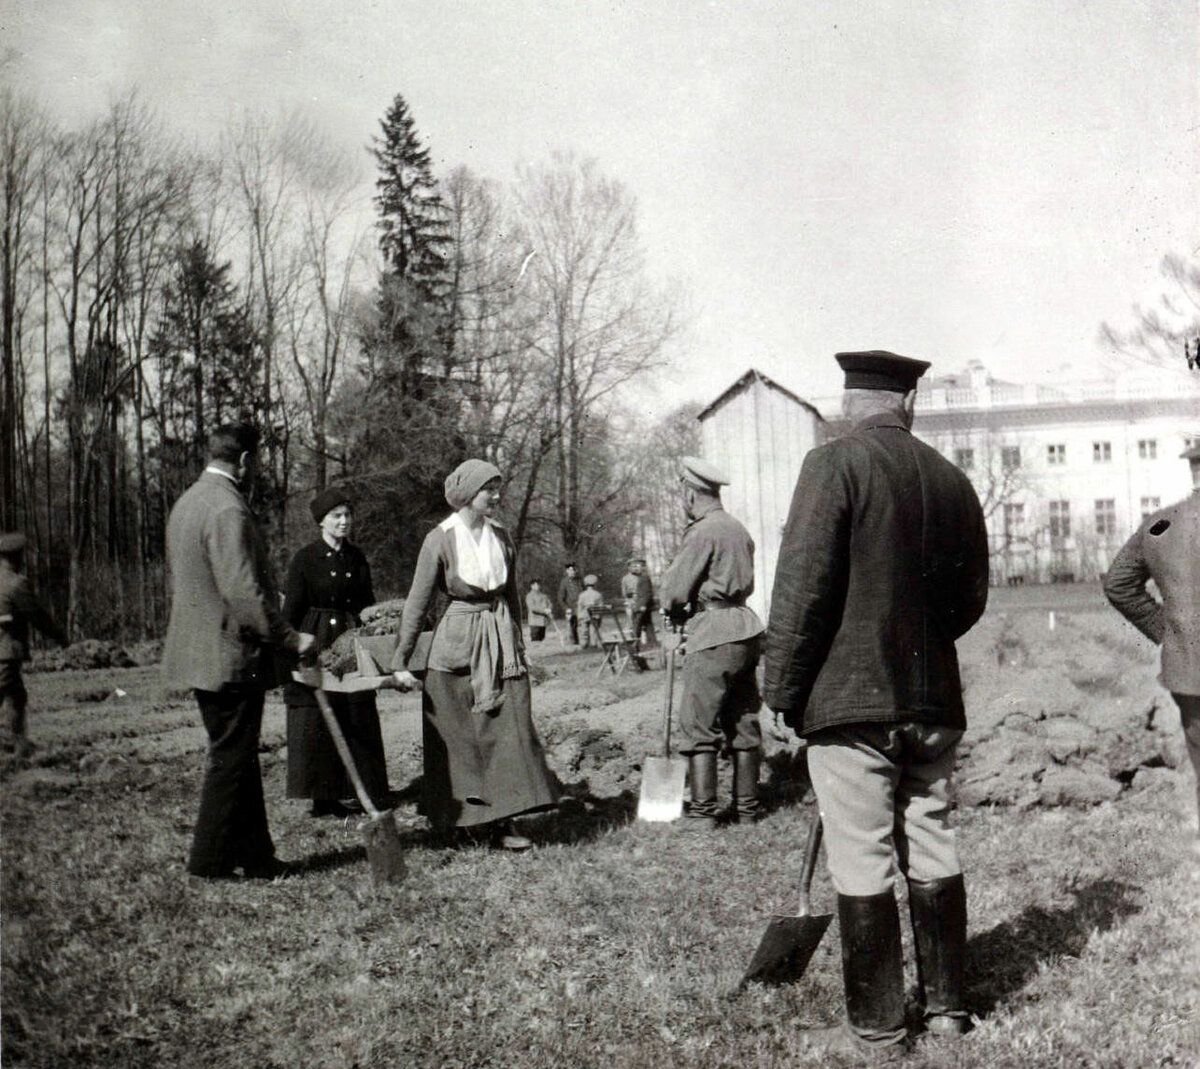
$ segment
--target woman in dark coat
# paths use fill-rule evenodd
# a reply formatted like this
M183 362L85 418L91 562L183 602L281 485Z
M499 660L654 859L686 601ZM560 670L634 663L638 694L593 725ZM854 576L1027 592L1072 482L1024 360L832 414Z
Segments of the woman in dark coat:
M374 602L370 569L364 553L348 540L352 523L352 504L344 488L330 487L316 496L309 507L322 535L296 552L288 567L283 610L291 625L316 636L316 650L326 649L345 630L359 625L358 612ZM353 811L342 802L355 794L310 688L293 682L284 689L287 708L288 797L312 799L312 816L347 816ZM389 792L386 763L374 693L327 694L368 793L375 804L386 807Z
M407 665L436 592L450 599L430 641L423 697L424 776L421 810L437 830L447 832L454 828L485 836L496 847L513 850L528 849L530 840L513 832L511 817L556 806L559 795L530 716L530 685L521 632L520 598L515 566L516 551L506 530L494 518L499 502L501 473L483 460L467 460L446 479L446 499L455 511L425 537L403 613L396 663ZM403 670L395 674L402 688L418 684L411 672Z

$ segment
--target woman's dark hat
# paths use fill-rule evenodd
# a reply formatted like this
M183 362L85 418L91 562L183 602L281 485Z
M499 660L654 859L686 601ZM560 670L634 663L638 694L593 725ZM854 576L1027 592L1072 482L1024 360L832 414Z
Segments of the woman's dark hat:
M315 522L319 524L330 511L342 505L351 505L352 501L348 489L343 486L330 486L318 493L312 500L310 504L310 511Z

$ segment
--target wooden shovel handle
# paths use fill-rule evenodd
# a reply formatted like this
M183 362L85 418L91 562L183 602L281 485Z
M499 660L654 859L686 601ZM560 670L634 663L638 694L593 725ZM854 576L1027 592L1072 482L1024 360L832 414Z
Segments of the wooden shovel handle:
M667 665L663 713L663 756L668 759L671 755L671 730L676 649L673 647L666 650Z
M804 916L811 915L810 896L810 890L822 836L823 825L818 807L814 813L809 829L805 850L805 854L801 878L801 889L799 915Z
M375 807L365 787L333 710L323 689L314 687L314 693L327 728L334 741L339 756L353 784L358 800L371 819L377 819L382 815Z

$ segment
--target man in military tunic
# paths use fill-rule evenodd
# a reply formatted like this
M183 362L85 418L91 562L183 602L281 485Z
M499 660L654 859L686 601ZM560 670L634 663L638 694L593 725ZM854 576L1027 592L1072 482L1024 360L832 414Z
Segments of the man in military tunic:
M653 623L653 611L654 593L650 577L646 574L645 559L638 557L633 557L627 562L628 570L621 580L621 591L626 603L627 613L632 637L638 641L644 634L646 644L652 646L657 644Z
M803 462L780 547L765 648L764 701L807 741L808 769L824 822L829 871L837 893L848 1025L807 1033L809 1046L897 1056L906 1041L900 923L894 892L893 854L907 881L924 1023L931 1034L958 1035L967 1026L962 983L967 901L950 814L949 788L957 743L966 725L955 643L981 616L987 601L988 553L984 519L974 489L961 471L911 434L917 381L929 364L881 351L837 354L846 377L843 410L852 427L848 434L810 451Z
M1114 607L1162 650L1160 682L1170 691L1179 710L1186 746L1196 779L1196 814L1200 820L1200 442L1180 454L1191 465L1194 488L1190 496L1148 516L1117 554L1104 578L1103 590ZM1152 579L1159 596L1155 597L1147 587Z
M27 737L27 696L20 667L29 656L29 629L31 625L53 640L64 646L68 644L68 637L39 599L22 571L22 561L27 538L19 532L0 533L0 749L11 752L19 759L25 759L33 748Z
M732 819L751 822L758 814L758 779L761 753L760 698L755 674L763 623L744 602L754 589L754 543L745 527L723 509L719 488L729 482L721 472L702 458L686 457L682 461L683 505L688 521L678 552L660 581L661 610L676 624L688 623L679 724L683 752L689 759L691 799L686 809L684 826L705 830L715 825L717 814L717 756L723 745L732 749L734 766Z

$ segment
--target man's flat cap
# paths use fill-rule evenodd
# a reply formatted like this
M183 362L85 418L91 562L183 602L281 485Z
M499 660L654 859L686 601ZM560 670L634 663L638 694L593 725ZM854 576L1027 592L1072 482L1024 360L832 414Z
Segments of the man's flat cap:
M645 558L640 556L632 556L627 559L627 564L630 565L634 563L645 563Z
M26 536L22 533L18 532L8 532L4 533L0 533L0 554L7 554L20 553L25 549L27 542Z
M714 493L718 491L720 486L728 484L729 480L719 469L704 459L691 456L681 457L681 480L685 483L700 489Z
M857 352L839 352L835 357L845 374L844 388L849 389L881 390L904 393L914 388L918 380L931 365L927 362L906 357L886 351L874 350Z

